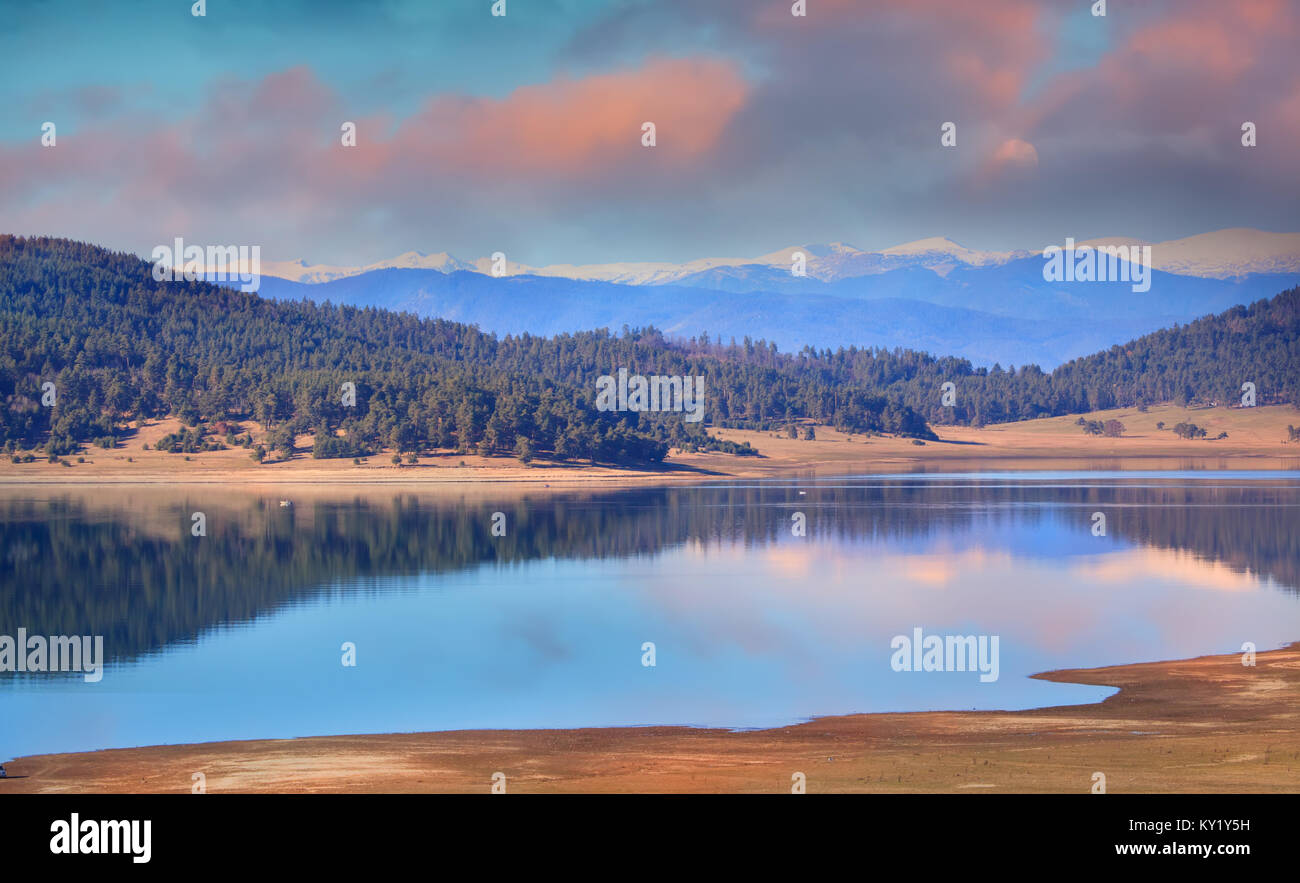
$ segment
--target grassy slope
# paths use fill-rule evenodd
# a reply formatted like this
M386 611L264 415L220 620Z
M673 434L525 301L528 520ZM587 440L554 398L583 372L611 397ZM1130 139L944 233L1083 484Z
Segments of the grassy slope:
M1089 419L1119 419L1127 428L1123 438L1087 437L1076 423L1077 415L995 425L983 428L938 426L941 441L919 446L903 438L848 436L826 427L817 427L817 440L789 439L782 434L723 429L716 432L722 438L751 442L764 456L756 459L719 454L671 454L663 471L537 462L527 467L510 457L476 457L447 451L421 458L419 466L392 466L390 451L374 455L359 466L348 460L315 460L301 452L292 461L255 464L243 448L191 455L169 454L143 448L179 426L174 419L151 422L116 450L85 449L86 462L66 467L41 460L23 465L0 460L0 483L94 482L101 481L274 483L300 481L425 483L492 481L566 482L579 481L657 481L669 478L775 475L810 469L826 472L907 470L941 462L954 469L1008 464L1023 468L1089 467L1104 459L1108 468L1177 468L1185 459L1223 468L1300 468L1300 443L1288 443L1287 424L1300 425L1300 412L1289 406L1189 409L1165 405L1141 413L1129 408L1088 414ZM1169 428L1183 420L1206 428L1208 439L1178 439ZM310 450L311 436L298 439L300 448ZM260 427L248 421L243 425L260 437ZM1222 430L1230 434L1226 440L1213 440ZM1162 420L1167 429L1155 429Z

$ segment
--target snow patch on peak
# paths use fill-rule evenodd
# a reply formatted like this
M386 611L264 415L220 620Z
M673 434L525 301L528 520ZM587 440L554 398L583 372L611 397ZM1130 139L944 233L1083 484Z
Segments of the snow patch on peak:
M922 254L938 252L947 253L965 253L971 251L945 237L930 237L883 249L882 253L889 255L905 255Z
M1155 269L1173 274L1222 279L1259 273L1283 274L1300 272L1300 233L1275 233L1249 228L1231 228L1168 241L1153 243L1134 238L1110 237L1089 240L1076 246L1108 247L1113 246L1150 246L1149 264Z
M622 262L584 265L556 264L539 267L507 262L506 275L523 274L634 285L707 284L719 274L735 279L750 280L758 288L770 281L774 270L789 272L796 253L803 253L808 277L827 282L879 274L899 269L925 269L941 275L966 267L990 267L1041 254L1040 250L986 251L971 249L942 236L908 242L878 251L864 251L841 241L790 246L752 258L700 258L682 263L662 262ZM1151 246L1151 266L1170 273L1203 277L1226 278L1256 273L1300 273L1300 233L1274 233L1248 228L1233 228L1155 244L1129 237L1103 237L1079 243L1075 246ZM409 251L394 258L361 267L309 264L304 260L262 263L265 274L305 283L318 283L388 268L426 269L449 273L466 271L490 274L493 269L490 257L466 262L445 252L429 253Z
M982 251L968 248L945 237L931 237L910 242L884 249L881 254L891 257L920 259L924 264L946 258L973 266L983 266L1001 264L1028 253L1020 251Z

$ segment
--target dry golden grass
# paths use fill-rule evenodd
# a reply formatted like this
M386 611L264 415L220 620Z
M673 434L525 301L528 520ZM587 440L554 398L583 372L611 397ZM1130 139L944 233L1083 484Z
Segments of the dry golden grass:
M244 448L190 455L164 453L153 449L160 437L179 428L176 419L150 421L116 450L86 449L83 462L65 466L41 459L23 465L0 460L0 484L100 483L226 483L240 485L303 483L463 484L489 482L583 484L649 483L723 477L764 477L812 471L826 473L907 471L917 469L1042 468L1219 468L1300 469L1300 443L1288 443L1287 425L1300 423L1300 413L1288 406L1188 409L1166 405L1142 413L1126 408L1088 414L1089 419L1119 419L1128 430L1122 438L1087 437L1076 424L1077 415L976 428L936 426L940 441L917 445L907 438L848 436L820 425L814 441L788 439L781 433L720 429L715 433L725 439L750 442L763 456L753 459L716 453L692 454L671 453L661 469L639 469L539 461L527 466L510 457L483 457L445 452L422 458L417 466L391 464L391 451L373 455L357 466L350 460L316 460L301 452L290 460L256 464ZM1177 439L1170 427L1185 420L1206 428L1209 438L1194 440ZM265 437L260 426L245 421L257 439ZM313 439L299 436L299 449L309 450ZM1228 439L1212 439L1226 430Z

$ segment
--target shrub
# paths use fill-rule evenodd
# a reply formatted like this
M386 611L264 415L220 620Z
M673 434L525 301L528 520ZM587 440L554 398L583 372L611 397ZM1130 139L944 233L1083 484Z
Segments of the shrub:
M358 458L359 456L369 453L357 441L349 437L340 437L318 433L313 444L312 453L313 458L324 459Z
M204 436L205 430L201 427L194 429L184 429L177 433L172 433L162 436L155 445L157 450L170 453L196 453L201 451L219 449L219 444L215 447L210 443L206 441Z
M71 437L66 435L55 436L53 434L44 447L45 452L49 455L67 455L76 453L80 447L79 443Z

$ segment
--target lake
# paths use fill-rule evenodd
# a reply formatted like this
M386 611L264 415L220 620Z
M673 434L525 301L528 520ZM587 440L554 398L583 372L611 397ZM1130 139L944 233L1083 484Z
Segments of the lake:
M1235 652L1251 641L1261 652L1300 638L1300 480L1295 472L1233 472L942 473L732 482L623 490L434 491L304 488L257 492L203 488L9 489L0 494L0 635L103 635L106 663L96 684L77 673L0 672L0 760L28 754L201 741L430 730L672 724L737 728L770 727L838 713L948 709L1009 709L1100 701L1111 689L1031 680L1032 672ZM924 636L997 640L996 670L897 670L916 629ZM195 512L203 513L203 535L195 536Z

